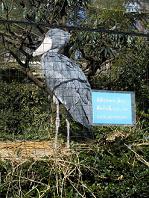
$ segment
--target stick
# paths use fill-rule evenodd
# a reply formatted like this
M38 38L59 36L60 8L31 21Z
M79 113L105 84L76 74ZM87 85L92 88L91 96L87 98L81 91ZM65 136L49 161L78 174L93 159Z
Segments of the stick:
M134 153L139 161L143 163L147 166L149 167L149 162L147 162L144 158L134 151L131 147L131 145L124 144L126 147Z

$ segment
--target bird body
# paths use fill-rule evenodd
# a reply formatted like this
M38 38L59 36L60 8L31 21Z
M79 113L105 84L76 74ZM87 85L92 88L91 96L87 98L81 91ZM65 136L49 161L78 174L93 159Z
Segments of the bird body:
M46 79L46 83L48 88L66 108L73 118L76 121L82 124L83 126L88 127L91 125L91 89L87 79L78 64L71 60L67 57L61 54L55 53L48 51L42 57L41 61Z

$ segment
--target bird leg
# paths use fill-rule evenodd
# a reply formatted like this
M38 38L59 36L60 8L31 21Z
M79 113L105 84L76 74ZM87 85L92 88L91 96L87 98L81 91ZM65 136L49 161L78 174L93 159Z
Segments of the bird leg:
M53 134L54 121L53 114L54 116L54 111L53 102L55 102L51 99L54 98L50 96L52 95L48 95L48 99L50 104L50 117L49 122L50 120L50 135L52 131Z
M53 95L53 100L56 105L56 119L55 123L56 127L55 140L55 150L57 148L58 134L59 129L60 125L60 121L59 110L59 103L58 99L54 96Z
M67 130L67 147L69 150L70 146L70 123L68 119L66 117Z

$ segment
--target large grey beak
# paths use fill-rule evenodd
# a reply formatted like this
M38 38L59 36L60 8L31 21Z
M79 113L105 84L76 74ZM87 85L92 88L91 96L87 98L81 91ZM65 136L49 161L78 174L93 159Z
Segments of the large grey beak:
M43 54L52 48L52 39L50 37L46 36L43 41L41 45L34 51L32 55L34 56L32 57L38 56Z

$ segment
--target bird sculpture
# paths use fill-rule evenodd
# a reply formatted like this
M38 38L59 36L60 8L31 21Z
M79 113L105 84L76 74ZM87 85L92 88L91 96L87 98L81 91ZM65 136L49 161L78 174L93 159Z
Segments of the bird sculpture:
M56 104L56 126L55 145L57 144L57 140L58 132L60 124L59 109L59 103L63 104L68 112L74 120L87 128L91 127L91 117L92 113L91 102L91 88L89 83L85 75L78 64L61 53L61 52L65 45L69 42L70 34L66 31L57 28L53 28L48 31L45 35L45 37L41 45L33 52L33 56L37 56L41 55L41 63L43 71L45 78L47 88L53 96L53 99ZM66 119L67 129L67 146L69 149L70 135L70 123L68 119Z

